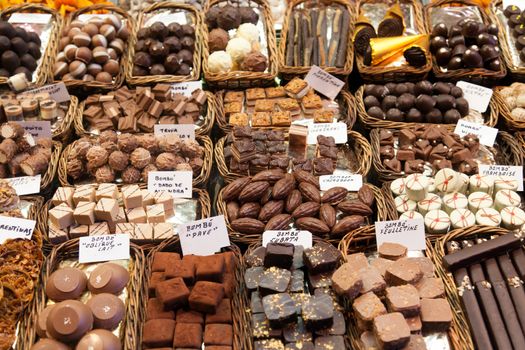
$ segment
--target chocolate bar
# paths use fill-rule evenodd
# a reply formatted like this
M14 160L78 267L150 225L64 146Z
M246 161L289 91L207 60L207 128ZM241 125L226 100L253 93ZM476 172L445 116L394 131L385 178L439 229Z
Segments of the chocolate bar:
M522 247L510 252L514 265L518 272L518 274L521 280L525 280L525 253Z
M510 258L506 254L500 256L497 258L499 266L504 275L507 282L508 288L512 298L523 332L525 332L525 292L523 287L523 283L518 276Z

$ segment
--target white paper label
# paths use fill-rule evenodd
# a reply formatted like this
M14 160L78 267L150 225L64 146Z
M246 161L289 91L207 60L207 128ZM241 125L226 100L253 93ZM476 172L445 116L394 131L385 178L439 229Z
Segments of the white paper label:
M191 254L202 255L211 255L219 251L224 247L230 246L230 242L226 225L225 220L223 215L220 215L179 225L179 236L183 255Z
M36 139L43 138L51 138L52 136L51 127L51 123L48 121L19 121L18 123L29 133Z
M195 140L195 125L191 124L155 124L154 127L154 135L172 134L173 133L178 135L182 139L190 139Z
M339 175L334 174L332 175L323 175L319 177L320 187L321 190L324 191L328 190L334 187L343 187L350 191L358 191L362 186L362 175L357 174Z
M507 176L512 177L516 179L518 183L518 191L524 191L523 180L523 166L517 166L495 165L491 165L479 164L479 174L485 175L496 176Z
M513 5L518 7L522 9L520 10L523 10L523 0L503 0L503 3L502 8L505 9L509 6L513 6Z
M304 80L314 89L320 93L333 100L335 99L343 87L345 83L317 66L313 65Z
M71 98L65 85L63 82L59 82L59 83L47 85L34 89L26 91L20 94L21 95L29 94L48 93L51 99L55 100L57 103L68 102Z
M10 17L8 21L10 23L26 23L43 24L47 24L50 22L51 18L51 14L29 13L15 13L10 16Z
M308 231L300 230L284 230L280 231L276 230L270 230L263 233L262 244L265 248L268 243L290 243L296 246L303 246L303 248L312 248L312 233Z
M107 235L80 237L79 248L79 263L89 263L107 261L126 259L130 259L130 236L127 234L109 234Z
M499 130L495 128L493 128L480 124L469 122L463 120L459 120L454 131L454 133L458 134L461 138L469 134L475 134L479 139L481 144L489 147L493 147L495 141Z
M413 220L380 221L375 223L376 242L378 247L383 243L387 242L392 243L397 243L406 246L408 250L412 251L425 250L426 246L425 239L424 219L415 219Z
M11 178L4 179L9 182L19 196L26 195L34 194L40 192L41 178L41 174L36 176L27 176Z
M166 25L166 26L174 22L183 25L188 23L185 13L182 10L177 12L168 12L170 13L163 12L155 14L149 18L143 25L143 27L147 27L151 26L154 22L160 22Z
M192 181L193 173L190 171L154 171L148 173L148 191L153 192L166 191L172 194L176 198L192 198Z
M469 103L469 108L477 111L481 113L486 112L490 102L493 93L492 89L487 88L482 86L470 83L463 81L459 81L456 85L462 89L464 97Z
M317 144L317 136L320 135L326 136L330 136L334 137L336 144L343 144L347 142L347 136L348 138L347 129L347 125L342 122L337 122L333 123L316 123L308 125L308 130L307 143L311 145Z
M191 96L192 92L198 89L202 89L202 82L200 81L192 81L188 82L176 83L172 84L172 93L178 93L182 94L187 97Z
M2 244L8 239L15 239L19 238L26 239L31 239L31 238L37 221L20 218L10 217L4 216L0 216L0 244Z

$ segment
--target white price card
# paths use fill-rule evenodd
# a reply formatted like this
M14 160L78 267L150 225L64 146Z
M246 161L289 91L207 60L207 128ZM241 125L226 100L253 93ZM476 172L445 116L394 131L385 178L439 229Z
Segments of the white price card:
M517 166L495 165L489 165L481 164L477 167L479 167L479 174L485 175L496 176L507 176L515 178L518 182L518 191L524 191L523 180L523 166Z
M334 174L330 175L323 175L319 177L320 187L321 191L325 191L330 189L334 187L343 187L350 191L358 191L362 186L362 175L356 174L347 174L341 175Z
M348 136L347 131L347 127L346 123L340 122L333 123L316 123L308 125L308 129L307 144L313 145L317 143L317 136L321 135L326 136L330 136L334 137L336 144L343 144L347 142Z
M188 23L186 16L185 11L178 11L176 12L163 12L154 14L150 17L148 19L144 24L144 27L148 27L152 25L152 24L156 22L160 22L166 25L166 26L174 22L183 25Z
M176 83L172 84L172 93L180 93L187 97L191 96L192 92L198 89L202 89L202 82L200 81L192 81L188 82Z
M176 134L182 139L190 139L195 140L195 125L191 124L155 124L154 127L154 135L172 134Z
M26 195L34 194L40 192L41 180L41 175L35 176L27 176L11 178L4 179L9 182L19 196Z
M211 255L220 251L221 248L230 246L230 242L226 225L225 220L223 215L222 215L212 217L183 224L178 227L181 246L183 255L191 254L200 255Z
M11 15L8 21L10 23L23 23L40 24L44 24L44 25L49 23L51 19L51 14L39 13L22 13L18 12Z
M312 247L312 233L308 231L300 230L271 230L263 232L262 244L265 248L268 243L290 243L296 246L301 246L306 249Z
M15 239L19 238L26 239L31 239L36 223L36 221L27 219L19 218L4 216L0 216L0 244L2 244L8 239Z
M325 71L321 68L317 66L313 65L304 80L314 89L325 96L333 100L335 99L343 87L345 83L339 79Z
M34 89L23 92L21 95L29 94L48 93L50 98L54 100L58 103L67 102L71 99L70 95L64 83L60 81L59 83L47 85Z
M523 12L523 4L524 6L523 0L503 0L503 3L502 8L505 9L509 6L516 6L520 8Z
M79 263L88 263L126 259L130 259L130 236L127 234L110 234L106 235L80 237L79 248Z
M26 131L32 135L34 139L47 138L51 138L52 136L51 127L51 123L48 121L20 121L16 123L21 125Z
M454 133L458 134L461 138L469 134L475 134L479 139L481 144L489 147L493 147L496 138L499 130L498 129L489 127L481 124L469 122L462 119L458 121Z
M148 173L148 191L153 192L167 191L172 194L174 198L192 198L192 183L193 173L190 171L153 171Z
M469 108L477 111L481 113L486 112L490 102L494 90L481 86L463 81L459 81L456 85L462 89L464 97L469 103Z
M380 221L375 223L375 228L376 242L378 247L383 243L389 242L390 243L397 243L406 246L409 251L416 251L425 250L426 246L425 239L425 234L424 219L415 219L413 220Z

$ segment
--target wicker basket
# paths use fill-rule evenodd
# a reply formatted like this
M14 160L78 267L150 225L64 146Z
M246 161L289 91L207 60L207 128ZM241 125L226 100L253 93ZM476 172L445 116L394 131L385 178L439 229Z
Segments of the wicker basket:
M226 202L223 198L223 189L221 189L217 197L216 207L217 213L224 215L230 238L232 241L240 243L251 244L261 239L261 235L257 234L243 234L234 230L231 226L226 208ZM374 214L366 220L370 224L376 221L383 221L388 219L388 213L384 199L383 194L380 189L371 184L367 184L373 191L375 199L375 207ZM332 243L335 245L339 243L340 238L331 238L327 235L323 237L323 239Z
M129 47L130 43L128 42L119 60L120 70L111 83L106 83L95 81L91 81L87 82L82 80L65 80L64 83L68 88L81 88L93 90L95 89L102 90L114 90L121 86L125 82L126 73ZM72 13L64 24L64 28L68 26L71 22L79 16L84 14L88 14L94 11L102 10L117 14L123 18L130 29L134 27L134 19L124 10L118 7L102 4L96 4L82 8ZM55 62L54 58L49 65L48 75L50 81L56 83L53 69ZM59 48L56 44L55 49L51 54L56 58L59 52Z
M432 62L430 58L430 52L427 56L427 61L425 65L421 67L416 67L405 65L400 67L380 66L369 66L364 64L364 60L362 55L356 55L356 63L360 75L365 82L385 83L386 82L398 82L415 81L423 79L428 75L432 67ZM427 32L425 25L422 6L420 1L416 0L404 0L403 3L410 4L414 9L414 20L417 31L421 34L426 34ZM369 3L385 2L386 1L368 0L361 0L358 6L360 7L362 4ZM396 2L388 1L388 3L393 4Z
M496 164L507 165L521 165L523 161L523 152L522 147L512 135L504 131L500 131L496 139L495 148L498 152L496 154ZM376 172L380 180L385 181L392 181L398 178L405 176L404 172L398 173L388 169L384 166L380 156L380 146L379 133L380 129L374 129L370 131L370 136L372 148L372 160L375 172ZM391 130L395 135L397 130Z
M346 235L339 244L339 249L342 253L345 260L349 257L347 256L354 253L376 251L375 226L368 226L356 230ZM455 314L451 326L447 333L453 349L459 349L463 350L468 349L464 346L465 342L465 337L469 337L469 335L458 321ZM349 327L351 342L354 349L364 350L360 341L360 334L354 318L350 318L352 321ZM427 239L427 256L433 260L432 255L430 242ZM447 292L447 299L454 311L455 309L455 300L449 297ZM438 270L439 270L439 264L434 261L435 268L438 276L442 277Z
M251 0L250 5L256 4L260 11L266 33L268 53L268 69L264 72L233 71L226 73L211 73L208 69L208 58L210 54L208 43L208 29L206 25L203 26L203 43L203 57L202 68L206 82L210 87L227 89L236 88L242 88L268 86L273 85L278 72L278 61L276 37L270 8L266 0ZM205 3L204 14L212 7L228 3L228 0L210 0Z
M463 80L478 84L487 85L492 85L497 83L501 79L505 77L507 70L504 64L501 64L501 67L499 71L494 71L483 68L467 68L443 72L433 56L433 61L432 70L435 77L439 80L456 81ZM430 14L432 9L437 7L466 6L474 6L478 7L485 24L491 23L491 19L484 9L483 10L475 0L437 0L430 3L424 7L424 18L428 33L432 32L433 23L431 23L431 18Z
M233 343L232 350L242 350L246 349L246 326L248 321L242 317L245 309L245 305L241 303L241 281L244 280L241 254L240 250L237 246L232 244L231 246L222 248L222 252L234 252L235 260L237 264L237 268L235 272L235 290L233 294L231 309L232 309ZM136 349L140 349L143 329L143 324L146 319L146 306L148 298L148 284L154 253L163 251L172 252L176 252L182 255L182 251L178 235L174 236L155 247L148 255L144 270L144 276L142 282L142 287L139 311L139 320L137 326L137 345Z
M504 98L500 92L504 87L500 86L494 88L493 98L496 102L501 116L504 123L509 130L525 131L525 121L517 120L511 115L511 111L508 106Z
M64 119L52 133L52 138L63 143L61 144L67 144L69 140L73 134L72 124L76 118L79 112L78 103L78 98L75 96L70 96L70 100L68 106L67 112L65 114Z
M200 145L204 147L203 165L201 171L199 175L193 179L193 187L203 187L207 184L211 171L212 164L213 148L211 139L207 136L197 136L196 139ZM59 181L61 186L74 186L67 174L67 161L69 156L77 140L66 147L60 158L58 169L58 175Z
M208 91L205 91L207 98L207 102L206 115L204 115L204 121L202 125L195 129L195 135L209 135L214 123L217 110L217 104L216 100L215 95ZM95 136L99 134L99 132L92 132L88 131L88 127L85 122L84 124L83 115L85 107L85 101L82 101L79 106L78 110L74 117L73 123L76 134L80 137L87 136Z
M348 131L348 141L350 144L350 150L354 153L357 164L355 164L355 168L350 170L355 174L360 174L364 177L368 176L371 164L371 153L372 151L369 143L360 133L353 131ZM224 148L227 137L223 137L217 141L214 151L215 155L215 161L220 174L224 181L228 184L238 178L246 176L245 174L240 174L231 172L224 156Z
M338 96L337 100L342 111L340 114L346 117L340 121L346 122L348 131L352 130L356 120L356 100L352 94L347 91L342 90ZM233 126L228 123L224 107L224 96L227 91L221 90L215 94L216 110L216 118L217 124L224 134L226 134L232 130ZM271 129L288 130L290 127L277 127L273 126L271 127L261 127L255 129Z
M294 8L303 4L308 7L317 5L317 2L308 0L295 0L288 3L288 6L285 14L283 26L281 31L281 35L279 47L279 73L288 80L295 76L301 76L309 72L312 66L290 66L286 64L286 50L287 38L291 19ZM356 13L350 2L342 0L332 0L328 1L324 1L323 4L328 7L332 5L340 5L346 8L350 15L350 24L349 22L347 41L347 49L345 63L342 68L332 67L321 67L322 69L331 74L341 77L345 77L351 74L353 66L354 54L352 37L354 32L354 25L356 17Z
M462 349L475 350L471 335L469 323L466 319L461 303L457 288L451 273L445 270L442 264L442 259L446 254L446 243L453 240L467 240L477 238L489 238L492 236L497 236L506 234L510 232L502 228L496 228L488 226L473 226L466 229L459 229L452 231L438 239L433 246L430 246L428 252L436 267L436 271L443 280L445 285L445 290L449 301L453 309L453 323L461 326L462 334L458 349Z
M59 36L63 20L58 12L44 5L29 3L8 7L4 11L0 12L0 16L3 20L7 20L12 14L20 12L30 12L35 13L35 12L51 14L51 19L52 25L50 31L49 40L43 54L42 53L41 61L36 70L37 74L35 80L34 85L41 86L45 84L49 77L48 76L49 71L52 71L52 64L54 61L53 56L58 48ZM5 84L8 82L8 78L0 77L0 84Z
M419 125L424 125L430 123L421 123L399 122L380 119L370 116L367 112L364 103L364 86L361 86L356 93L356 100L358 117L362 125L367 128L384 128L399 129ZM491 127L495 126L498 120L498 115L500 104L496 97L496 93L491 100L488 108L484 114L484 125ZM453 129L455 128L456 124L445 124L448 128Z
M39 315L46 306L47 300L45 292L45 285L49 277L59 266L62 261L69 259L78 260L79 248L79 240L75 239L64 243L54 248L46 261L46 265L42 272L42 277L43 281L37 291L34 303L31 308L31 312L27 312L22 322L21 332L23 336L19 337L19 341L17 344L17 349L22 350L29 349L36 341L38 337L36 333L36 323ZM137 325L138 308L141 302L140 297L140 293L143 276L143 271L145 260L142 250L134 244L130 244L130 260L129 264L130 280L127 287L128 297L126 303L126 311L125 316L120 325L120 333L119 337L122 342L122 349L127 350L133 350L138 349L137 340Z
M200 79L201 59L203 36L203 19L201 14L195 7L179 3L165 1L163 2L158 2L152 5L140 12L138 20L133 29L133 34L129 43L128 58L127 62L128 66L126 71L127 75L126 79L129 84L134 85L144 85L160 83L176 83L188 81L195 81ZM185 76L175 75L160 75L138 76L133 76L133 58L135 55L135 45L137 41L137 33L144 24L146 15L161 10L181 10L189 14L194 18L195 28L195 45L193 55L193 68L190 74Z

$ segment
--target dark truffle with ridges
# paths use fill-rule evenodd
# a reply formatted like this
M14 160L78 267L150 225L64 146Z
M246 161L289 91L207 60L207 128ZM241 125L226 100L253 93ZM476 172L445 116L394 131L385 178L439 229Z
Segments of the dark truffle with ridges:
M1 59L2 67L12 72L18 67L20 66L20 60L18 56L15 52L9 50L7 51L6 51L2 54Z
M255 12L253 8L249 7L240 7L239 10L239 14L241 18L241 23L251 23L255 25L257 24L259 19L259 15Z
M11 40L11 45L13 50L20 56L28 52L28 46L26 42L21 38L20 37L16 37L12 39Z
M241 23L241 19L238 12L237 8L230 5L225 5L227 6L222 7L219 15L217 19L217 25L224 30L228 30L238 28Z

